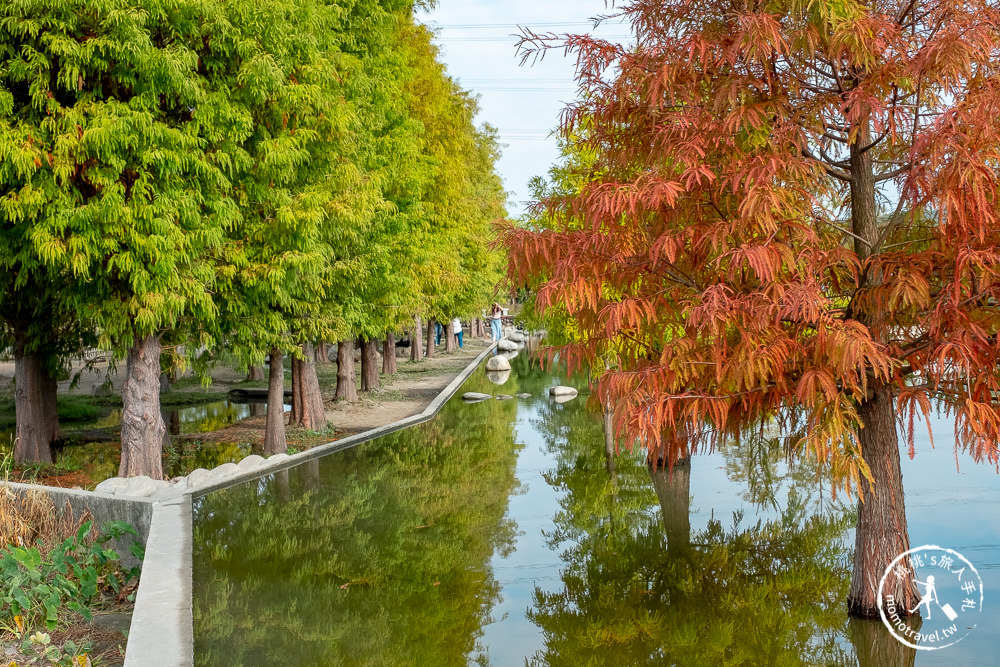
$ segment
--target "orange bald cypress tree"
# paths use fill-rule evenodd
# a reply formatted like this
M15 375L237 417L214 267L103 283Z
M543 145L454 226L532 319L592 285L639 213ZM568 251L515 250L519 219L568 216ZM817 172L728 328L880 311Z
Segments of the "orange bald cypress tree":
M632 0L618 9L635 31L633 45L623 46L586 36L525 36L526 57L558 45L575 54L581 95L564 113L561 131L569 145L596 156L582 187L539 203L537 226L505 228L512 279L536 286L539 307L557 305L575 320L579 340L561 351L575 365L615 357L620 363L600 378L601 399L613 403L622 434L638 438L669 461L771 416L800 423L789 450L831 462L843 485L861 496L849 610L857 615L877 616L877 581L892 558L909 548L901 482L897 423L913 448L913 420L940 405L956 420L957 446L995 463L1000 432L1000 343L1000 221L998 217L1000 12L995 1L902 0L873 1ZM917 604L912 580L899 579L887 591L907 610Z

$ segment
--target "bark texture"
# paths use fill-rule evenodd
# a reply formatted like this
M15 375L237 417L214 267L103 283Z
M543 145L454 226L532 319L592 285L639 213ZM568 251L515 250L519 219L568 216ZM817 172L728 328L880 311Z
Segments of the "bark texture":
M297 424L308 430L317 431L325 430L327 424L322 396L316 370L315 354L311 343L304 343L302 347L302 358L293 358L293 406L291 423Z
M328 346L326 341L320 339L316 346L316 350L315 359L317 363L329 363Z
M383 345L383 354L382 373L386 375L391 375L397 372L396 354L395 345L395 338L393 332L387 332Z
M262 366L258 364L249 365L246 380L249 381L259 381L264 379L264 374Z
M446 324L444 333L446 345L445 346L445 352L452 352L457 349L457 344L454 327L451 320Z
M358 398L356 382L354 355L354 340L340 340L337 347L337 382L335 399L350 402L356 402Z
M420 316L418 315L414 317L414 325L413 332L411 336L410 357L410 361L421 361L423 353L422 346L422 324Z
M53 463L52 443L60 436L58 421L56 381L47 369L42 355L26 352L23 344L15 344L15 402L16 428L14 450L14 460L18 463Z
M378 341L375 339L363 339L362 345L361 364L361 370L362 374L361 383L361 390L364 392L369 392L379 387L379 381L377 361L377 351Z
M861 485L862 499L859 503L852 577L847 607L851 614L864 617L878 617L877 594L880 579L892 560L910 548L905 510L899 451L891 389L882 387L875 390L872 397L859 406L858 413L863 425L858 434L862 457L872 473L874 486L862 478ZM907 558L906 565L910 575L902 577L891 576L886 579L885 595L893 595L898 609L907 610L915 607L920 597L912 577L912 570Z
M435 348L435 343L434 339L435 333L435 322L432 318L428 320L427 339L425 355L428 359L434 356Z
M126 376L122 386L122 396L121 437L122 453L119 471L119 477L129 477L145 475L157 480L163 478L162 461L162 448L167 437L165 424L161 414L159 397L160 361L161 346L158 337L149 336L135 342L128 353L126 365Z
M271 350L270 355L268 386L268 399L265 426L265 431L262 455L267 456L285 452L287 448L284 415L284 377L283 354L281 350L276 348Z

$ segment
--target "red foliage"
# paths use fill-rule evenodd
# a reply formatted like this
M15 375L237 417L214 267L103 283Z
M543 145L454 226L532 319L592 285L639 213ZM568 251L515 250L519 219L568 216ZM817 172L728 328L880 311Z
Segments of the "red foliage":
M792 447L832 460L850 485L868 472L857 449L858 408L879 386L891 386L912 449L913 417L942 405L955 416L958 441L976 457L996 462L1000 430L1000 341L1000 267L998 206L1000 153L1000 12L995 1L902 0L867 3L742 2L735 0L632 0L619 10L635 30L634 44L618 45L587 36L525 37L526 54L560 45L576 54L581 98L565 110L560 129L571 149L597 155L582 188L540 203L546 229L506 226L502 236L510 251L510 276L519 284L534 284L540 307L564 307L579 327L579 339L560 351L572 364L589 366L611 357L618 363L600 378L599 392L623 418L618 427L674 460L697 442L664 435L702 433L701 444L774 415L805 415L802 436Z

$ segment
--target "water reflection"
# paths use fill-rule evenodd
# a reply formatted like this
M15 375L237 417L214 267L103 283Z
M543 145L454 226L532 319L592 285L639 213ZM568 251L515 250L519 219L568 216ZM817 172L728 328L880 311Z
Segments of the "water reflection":
M394 665L465 664L468 658L486 657L477 642L500 588L488 565L492 555L508 551L516 527L505 516L508 496L517 489L513 473L517 448L511 434L516 403L491 401L473 406L455 404L433 422L250 484L197 500L195 534L195 600L196 662L200 665L301 664L355 664Z
M903 647L878 622L849 620L846 614L853 507L830 499L829 480L806 461L789 466L778 436L742 442L671 470L647 467L643 454L615 454L607 449L600 410L588 409L585 382L543 372L521 354L502 388L479 372L461 390L531 396L469 405L454 401L432 422L261 481L198 500L195 529L195 627L197 664L546 664L559 665L858 664L863 665L992 664L996 609L968 639L938 655ZM998 494L994 473L977 468L955 475L919 442L917 460L903 462L914 544L939 542L958 548L979 565L986 589L997 590L997 519L972 512L973 502L997 504ZM562 405L547 398L549 386L575 383L582 395Z

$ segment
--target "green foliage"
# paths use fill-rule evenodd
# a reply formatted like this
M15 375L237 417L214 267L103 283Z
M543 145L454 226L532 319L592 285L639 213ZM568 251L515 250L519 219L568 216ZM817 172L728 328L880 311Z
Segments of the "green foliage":
M90 650L90 642L85 642L80 645L69 639L61 646L54 645L48 633L38 631L22 640L20 648L22 654L31 655L26 664L37 664L54 665L60 667L77 667L88 663L88 654Z
M138 566L122 572L119 554L107 546L110 541L126 535L138 535L132 527L120 521L107 522L93 540L89 539L96 530L92 522L82 524L76 535L55 546L45 559L37 546L8 546L0 550L0 628L21 638L40 626L52 630L65 625L70 614L77 614L90 621L92 606L99 603L103 593L117 594L130 579L138 577ZM142 558L142 547L137 543L132 543L132 556Z

